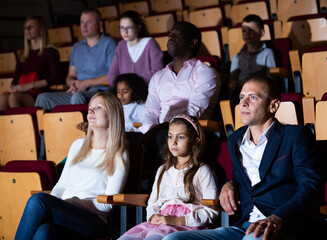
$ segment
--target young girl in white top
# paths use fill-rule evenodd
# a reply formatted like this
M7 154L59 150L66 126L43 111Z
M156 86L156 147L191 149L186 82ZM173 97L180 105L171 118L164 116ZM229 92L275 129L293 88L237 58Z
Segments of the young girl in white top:
M27 203L17 231L15 239L68 239L68 235L71 239L94 239L112 235L113 233L112 223L108 215L112 207L110 204L102 204L97 202L97 195L101 194L110 195L121 193L125 184L129 168L129 162L127 153L125 147L125 142L124 119L122 107L119 101L113 94L101 92L97 94L90 100L88 113L87 117L88 121L88 131L85 138L76 140L71 146L63 172L58 182L52 190L51 195L43 193L38 193L31 196Z
M203 131L196 119L183 114L179 114L172 119L169 126L168 138L167 143L163 150L163 154L166 159L166 163L159 168L157 172L151 195L148 201L147 216L148 221L134 227L120 237L120 240L133 240L146 239L157 240L172 232L201 229L212 223L214 219L218 216L218 212L211 208L201 205L200 200L206 198L212 199L217 198L218 194L214 175L210 168L201 162L201 154L203 150L205 142Z
M114 81L119 74L130 73L134 73L142 77L147 84L148 84L153 74L162 69L164 65L163 53L155 40L149 36L142 16L138 13L134 11L125 11L120 17L120 31L122 39L119 43L115 51L115 55L107 75L107 81L111 87L114 85Z
M123 106L125 121L125 128L126 132L139 132L138 128L133 127L133 122L141 122L141 119L144 107L144 103L146 100L148 93L148 86L142 78L135 74L131 73L127 74L122 74L117 76L113 90L114 93L116 93L118 98Z

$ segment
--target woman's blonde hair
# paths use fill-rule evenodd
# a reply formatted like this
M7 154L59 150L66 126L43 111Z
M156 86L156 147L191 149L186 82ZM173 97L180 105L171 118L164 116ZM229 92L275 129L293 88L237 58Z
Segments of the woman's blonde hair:
M107 92L99 92L90 99L90 104L94 98L100 97L103 99L104 105L104 110L105 110L109 120L108 125L108 137L105 151L103 160L97 167L102 170L106 170L107 174L111 176L114 172L117 165L118 164L124 169L125 166L123 156L126 146L125 138L124 115L122 106L120 102L115 95ZM94 133L91 127L88 127L88 131L83 144L80 150L72 162L72 166L73 165L83 161L90 153L92 149L92 145L93 141Z
M202 164L202 153L205 146L205 138L203 130L200 125L196 118L184 115L181 117L178 115L172 119L169 125L170 126L173 124L181 124L185 125L189 134L193 144L192 149L190 153L190 158L186 165L191 167L185 172L183 181L184 183L184 188L186 193L188 197L187 203L192 203L195 198L195 191L193 181L194 176L199 168ZM177 163L177 158L173 156L168 147L168 143L166 143L162 150L162 154L165 158L165 162L161 171L158 178L157 185L157 199L159 198L160 186L164 172Z
M38 55L42 55L44 51L45 48L50 46L50 40L49 42L48 31L45 22L43 18L39 16L28 16L24 23L24 28L27 21L31 20L35 20L37 22L40 32L40 36L41 40L40 43L40 47ZM25 34L24 37L24 49L23 53L21 57L21 61L24 62L29 56L30 51L31 49L31 45L30 40L26 39Z

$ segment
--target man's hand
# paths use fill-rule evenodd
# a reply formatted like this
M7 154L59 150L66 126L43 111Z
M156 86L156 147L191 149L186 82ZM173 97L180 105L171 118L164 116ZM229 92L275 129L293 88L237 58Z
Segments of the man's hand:
M234 185L232 181L229 181L225 183L221 190L220 197L219 195L220 204L224 210L225 211L230 215L233 215L237 209L237 205L236 202L239 204L241 204L240 200L239 202L237 191L236 193Z
M259 220L251 224L248 228L246 232L246 236L252 233L253 231L253 237L256 238L260 236L262 232L263 231L264 231L263 236L263 240L271 240L275 239L282 226L282 221L279 217L275 215L272 215L262 220Z
M77 91L83 91L87 90L90 86L88 80L79 80L74 83L74 84L77 89Z
M66 91L72 93L73 94L78 91L75 85L78 80L72 80L70 83L70 88Z
M88 80L72 80L70 83L70 88L66 91L69 92L70 92L74 94L75 93L79 91L84 91L88 88L89 88Z
M178 217L164 216L157 214L156 214L152 216L150 222L155 225L169 225L180 226L184 226L186 225L185 221L185 217Z
M88 122L82 122L76 125L76 127L77 129L82 131L86 133L87 133L88 129Z

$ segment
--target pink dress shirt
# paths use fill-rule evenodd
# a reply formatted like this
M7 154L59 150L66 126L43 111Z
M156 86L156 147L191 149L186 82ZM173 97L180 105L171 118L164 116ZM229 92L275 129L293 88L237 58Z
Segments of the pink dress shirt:
M199 119L210 119L220 88L220 80L219 75L214 69L194 58L184 62L184 65L177 75L172 70L172 63L169 64L163 69L154 74L149 83L149 93L145 105L142 121L142 126L138 129L143 133L147 132L152 127L164 122L169 122L172 118L174 116L180 113L185 113L198 118Z

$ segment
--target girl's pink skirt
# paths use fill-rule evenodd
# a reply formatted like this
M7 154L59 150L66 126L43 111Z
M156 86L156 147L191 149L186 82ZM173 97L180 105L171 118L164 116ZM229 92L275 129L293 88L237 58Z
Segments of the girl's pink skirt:
M134 227L125 233L122 237L122 239L128 239L129 236L134 239L143 239L149 237L153 235L158 235L162 236L162 238L170 233L178 231L183 231L194 230L205 229L205 227L192 227L182 226L160 225L156 225L152 224L149 222L144 222ZM165 206L165 208L161 210L160 214L164 216L180 217L185 215L191 212L190 209L185 206L181 205L173 204L175 205L169 205Z

